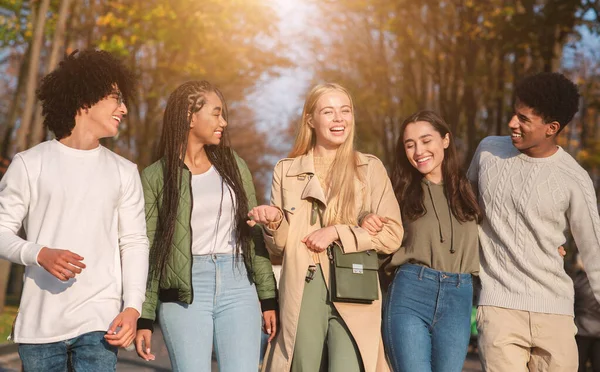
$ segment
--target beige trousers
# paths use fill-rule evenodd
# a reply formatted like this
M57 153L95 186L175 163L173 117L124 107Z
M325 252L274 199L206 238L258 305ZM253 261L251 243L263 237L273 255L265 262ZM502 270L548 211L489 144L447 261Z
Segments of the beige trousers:
M479 351L484 371L489 372L576 372L578 368L578 354L575 336L577 330L572 316L540 313L489 306L479 306L477 312L477 325L479 336Z

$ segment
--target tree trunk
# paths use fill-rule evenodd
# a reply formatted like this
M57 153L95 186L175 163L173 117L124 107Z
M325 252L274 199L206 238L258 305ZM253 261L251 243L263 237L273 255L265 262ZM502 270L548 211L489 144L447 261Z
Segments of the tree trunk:
M32 43L26 90L26 101L19 129L17 133L17 152L25 150L27 146L27 139L31 124L36 97L35 93L38 83L37 79L40 55L44 37L44 32L46 17L48 11L50 0L42 0L34 21L35 26Z
M21 62L17 84L13 97L10 110L7 121L7 123L2 146L2 158L7 159L12 155L11 146L12 136L15 124L19 113L20 99L25 85L26 73L30 59L31 45L30 43Z
M46 69L46 74L54 70L59 61L60 52L63 48L65 37L66 21L71 0L62 0L59 11L56 27L53 38L51 54ZM32 133L29 142L29 147L30 147L44 140L45 136L43 128L42 106L38 103L36 106L36 112L34 118Z
M25 266L15 263L11 263L10 277L8 283L7 294L15 295L18 297L20 297L22 293L24 282L24 278Z
M504 119L505 113L505 80L505 55L504 51L500 51L498 58L497 85L496 112L495 125L496 129L495 134L499 136L502 135L503 129L507 123L506 124ZM499 49L503 46L498 45Z
M464 82L464 107L463 107L466 117L466 131L467 143L465 161L467 165L475 151L477 144L477 123L476 123L478 108L478 104L475 90L477 75L475 74L480 47L477 40L469 32L463 41L464 48L463 49L465 73ZM475 24L477 16L472 8L465 9L464 19L467 24ZM460 78L456 74L455 79Z

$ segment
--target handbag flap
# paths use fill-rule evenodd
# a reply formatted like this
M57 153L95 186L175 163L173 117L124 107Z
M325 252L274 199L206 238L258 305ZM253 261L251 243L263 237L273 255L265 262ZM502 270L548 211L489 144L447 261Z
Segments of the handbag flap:
M344 254L342 249L335 242L332 246L332 250L335 257L334 262L336 267L354 269L359 267L363 270L378 270L379 266L378 257L375 251L366 251L351 253Z

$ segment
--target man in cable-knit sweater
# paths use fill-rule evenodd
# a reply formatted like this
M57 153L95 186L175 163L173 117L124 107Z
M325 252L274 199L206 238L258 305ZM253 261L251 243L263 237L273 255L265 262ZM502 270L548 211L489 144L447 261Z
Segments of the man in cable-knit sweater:
M477 317L480 353L484 369L489 372L550 371L576 371L578 363L577 348L575 341L576 328L573 319L574 293L573 284L563 267L563 260L556 248L566 242L565 231L570 230L581 254L596 298L600 300L600 221L594 187L588 173L556 143L556 137L571 120L578 109L578 88L569 80L559 73L542 73L525 78L516 88L515 113L509 124L511 137L489 137L482 140L470 165L468 176L476 187L485 218L480 227L481 261L480 277L482 286Z

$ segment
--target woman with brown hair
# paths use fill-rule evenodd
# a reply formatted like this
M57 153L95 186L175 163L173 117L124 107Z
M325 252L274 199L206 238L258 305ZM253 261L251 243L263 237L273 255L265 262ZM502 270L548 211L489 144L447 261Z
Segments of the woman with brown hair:
M421 111L410 116L403 122L396 148L396 159L392 175L394 190L402 211L402 221L405 231L401 248L394 254L385 271L396 272L389 290L384 315L384 337L387 353L394 371L422 372L429 371L462 371L470 335L470 320L473 294L472 275L479 272L478 239L478 222L482 219L475 195L465 175L461 170L449 127L439 115L431 111ZM382 219L377 216L369 215L362 222L362 226L374 234L381 230Z
M376 157L354 151L354 110L349 92L338 84L324 84L313 87L306 100L294 146L289 158L278 161L274 171L270 206L259 206L250 211L251 223L262 223L267 247L272 255L283 256L283 266L280 285L280 331L272 344L266 360L266 370L279 372L328 370L335 372L382 371L388 369L383 353L381 338L381 300L375 300L370 305L330 301L330 261L326 248L337 241L346 253L374 250L378 252L392 253L399 247L402 237L399 208L384 166ZM372 212L387 217L387 222L375 236L357 226L359 217Z

